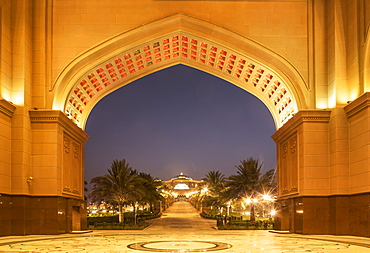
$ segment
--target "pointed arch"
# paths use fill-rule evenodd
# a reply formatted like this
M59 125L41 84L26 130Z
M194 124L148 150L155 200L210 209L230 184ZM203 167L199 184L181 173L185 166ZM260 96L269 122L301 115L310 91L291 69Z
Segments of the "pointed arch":
M280 128L288 119L300 109L307 109L307 86L297 70L286 60L281 56L258 43L214 24L181 14L176 14L136 28L113 37L88 50L74 59L61 73L56 80L54 87L55 93L53 104L53 109L62 111L80 127L84 129L89 114L97 102L105 96L119 88L141 77L176 64L183 64L210 73L244 89L259 98L269 109L274 119L276 128Z

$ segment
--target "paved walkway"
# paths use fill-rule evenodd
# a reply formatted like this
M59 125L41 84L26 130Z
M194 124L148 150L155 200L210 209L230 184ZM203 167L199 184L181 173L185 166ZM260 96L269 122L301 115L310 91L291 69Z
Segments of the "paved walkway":
M144 231L96 231L85 234L68 234L49 236L45 235L17 236L0 237L0 252L87 252L123 252L127 253L158 252L171 252L175 253L200 252L247 253L267 252L274 253L287 252L336 253L370 253L370 238L343 236L309 236L290 234L278 234L265 231L234 231L218 230L214 228L216 221L200 218L195 209L188 202L177 202L165 212L161 218L151 221L151 225Z
M200 217L200 216L196 209L188 202L175 202L172 206L165 211L160 219L156 219L146 230L150 232L165 231L169 233L173 233L175 229L177 231L181 230L182 233L187 232L194 232L199 233L199 231L210 231L215 230L216 222L215 220L204 219Z

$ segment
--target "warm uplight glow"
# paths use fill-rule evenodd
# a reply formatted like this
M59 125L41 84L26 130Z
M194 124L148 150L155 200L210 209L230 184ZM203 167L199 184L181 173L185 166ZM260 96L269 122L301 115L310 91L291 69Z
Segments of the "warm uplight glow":
M330 108L334 108L336 105L336 98L335 94L336 96L335 92L334 94L329 95L328 100L328 107Z
M9 90L4 87L2 87L1 91L1 95L0 97L4 98L5 100L9 101L11 100L11 96Z
M16 105L24 105L24 98L21 92L18 93L20 94L13 94L12 99L11 101Z
M326 109L328 108L327 103L325 99L321 99L320 101L318 98L318 102L317 100L316 105L317 109Z
M352 99L349 98L349 93L345 91L346 92L340 91L338 91L337 94L338 94L337 103L340 104L344 105L348 103L346 102Z
M272 210L270 213L271 216L277 215L275 214L277 213L276 210Z
M356 89L352 89L350 92L349 97L349 101L353 101L357 99L359 97L358 90Z

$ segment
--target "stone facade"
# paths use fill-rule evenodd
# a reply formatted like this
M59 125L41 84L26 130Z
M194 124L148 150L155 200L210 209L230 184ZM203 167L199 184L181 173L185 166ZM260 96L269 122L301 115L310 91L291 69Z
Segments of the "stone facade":
M86 224L83 185L84 144L88 137L83 130L89 114L97 102L111 92L141 77L176 64L185 64L224 79L253 94L265 103L275 121L277 132L272 136L276 143L279 187L278 191L279 215L277 228L298 233L315 234L319 233L370 236L368 229L369 218L370 126L369 96L370 88L370 44L368 31L370 23L370 3L366 0L328 0L214 1L210 0L188 1L159 1L147 0L137 1L95 0L85 1L63 0L0 0L1 24L0 39L0 217L1 235L54 234L84 229Z

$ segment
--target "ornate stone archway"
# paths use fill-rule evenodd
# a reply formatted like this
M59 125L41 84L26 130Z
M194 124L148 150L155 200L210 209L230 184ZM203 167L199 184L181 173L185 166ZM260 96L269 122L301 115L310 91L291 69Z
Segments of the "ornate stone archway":
M277 131L272 137L277 144L278 190L278 205L277 228L298 233L342 234L369 236L370 162L370 131L369 58L370 46L368 28L370 23L369 6L366 0L254 1L67 1L0 0L2 28L0 32L1 56L0 72L0 215L1 235L50 234L65 233L86 225L83 183L84 144L89 137L83 130L90 112L97 102L111 92L141 77L176 64L184 64L222 78L258 97L269 109L275 121Z
M298 110L307 108L308 89L303 79L290 63L274 52L251 40L210 23L181 14L177 14L156 21L122 34L118 35L83 53L66 67L56 81L55 86L55 97L53 103L53 109L62 111L83 130L90 111L99 100L111 92L143 76L175 64L185 64L204 71L224 79L244 89L259 98L269 109L275 121L276 127L279 128L293 116Z

